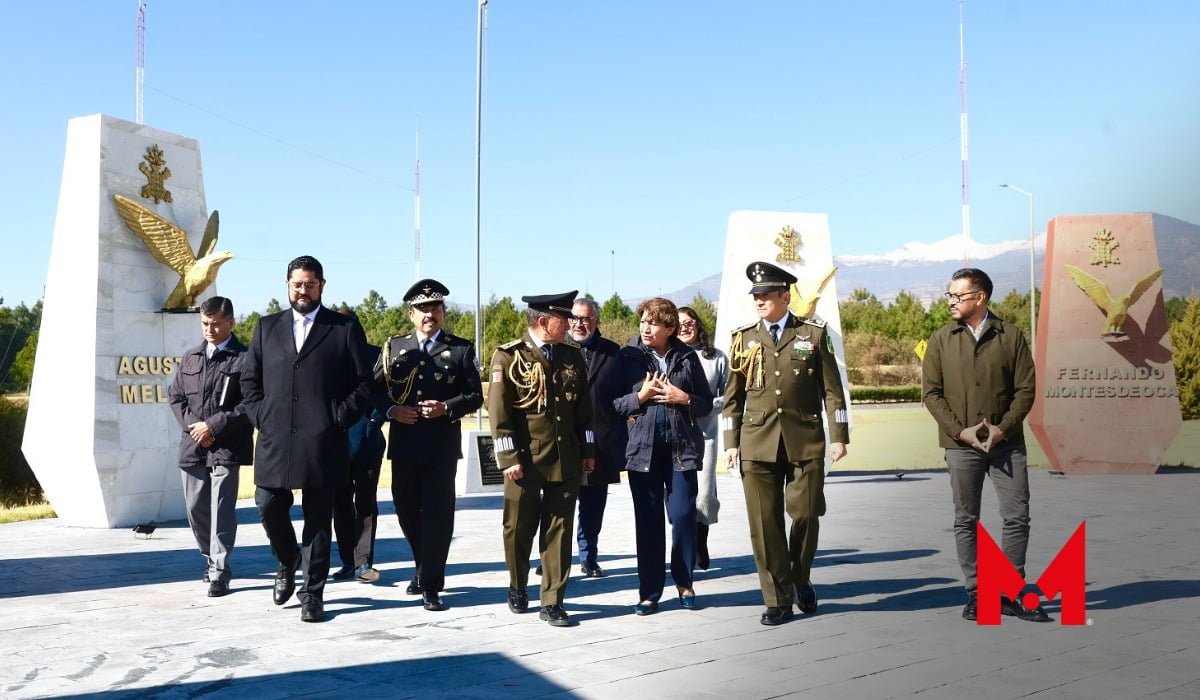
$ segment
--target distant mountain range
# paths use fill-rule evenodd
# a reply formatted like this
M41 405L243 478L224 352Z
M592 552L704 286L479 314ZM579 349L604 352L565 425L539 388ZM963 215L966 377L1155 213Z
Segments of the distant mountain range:
M939 297L952 273L963 265L963 240L961 236L953 236L930 244L912 242L881 255L835 256L835 263L839 269L835 279L840 298L846 298L856 289L865 288L886 303L892 300L902 291L907 291L927 302ZM1200 226L1161 214L1153 214L1160 266L1164 269L1163 282L1166 299L1200 292ZM971 264L987 271L995 285L997 297L1002 297L1012 290L1027 294L1029 286L1029 256L1027 239L990 244L974 243L971 248ZM679 304L689 304L698 293L715 302L719 294L721 275L717 273L664 296ZM1044 234L1035 241L1035 268L1040 289L1045 239ZM627 300L632 306L637 300Z

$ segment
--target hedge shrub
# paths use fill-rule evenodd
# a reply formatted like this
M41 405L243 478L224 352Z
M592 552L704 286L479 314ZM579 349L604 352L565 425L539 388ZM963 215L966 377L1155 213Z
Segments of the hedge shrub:
M0 397L0 505L7 507L20 506L38 503L43 500L42 490L21 451L21 447L27 412L26 406L6 398Z

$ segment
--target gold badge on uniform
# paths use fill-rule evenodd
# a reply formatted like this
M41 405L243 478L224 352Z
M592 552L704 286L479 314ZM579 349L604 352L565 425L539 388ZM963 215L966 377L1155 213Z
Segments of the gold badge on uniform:
M573 402L575 399L575 394L572 392L565 392L565 397L569 402Z
M444 375L440 372L436 372L434 373L435 381L441 381Z

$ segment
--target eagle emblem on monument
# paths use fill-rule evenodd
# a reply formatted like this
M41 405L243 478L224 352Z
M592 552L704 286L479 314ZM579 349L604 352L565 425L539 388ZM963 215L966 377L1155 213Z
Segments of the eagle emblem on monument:
M159 215L134 201L120 195L113 195L119 214L131 232L141 239L153 257L179 274L179 281L162 306L164 310L192 309L195 305L196 297L214 282L221 265L235 256L229 251L215 252L219 223L218 212L214 210L209 218L198 250L193 252L185 231Z

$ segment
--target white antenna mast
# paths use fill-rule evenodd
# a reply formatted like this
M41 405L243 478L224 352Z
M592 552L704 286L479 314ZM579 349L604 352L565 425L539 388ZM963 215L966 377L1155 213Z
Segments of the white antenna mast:
M420 267L421 237L420 179L419 134L419 114L417 117L415 147L414 200L414 247L415 251L414 260L414 281L421 279Z
M959 0L960 20L960 65L959 76L960 100L961 177L962 221L962 230L964 241L964 263L969 262L971 241L970 222L969 185L968 119L967 106L967 65L965 59L963 9L965 0Z
M145 4L143 0L138 0L136 16L136 86L135 121L138 125L143 123L143 97L144 75L144 46L145 24Z

